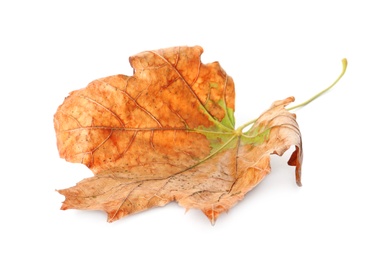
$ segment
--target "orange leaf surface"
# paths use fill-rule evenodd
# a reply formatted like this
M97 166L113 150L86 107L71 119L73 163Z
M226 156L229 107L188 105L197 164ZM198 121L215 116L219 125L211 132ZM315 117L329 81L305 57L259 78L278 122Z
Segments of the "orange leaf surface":
M54 117L54 124L60 156L70 162L83 163L93 171L94 176L83 180L73 187L58 191L66 197L61 209L81 209L102 210L108 213L108 222L116 221L124 216L158 206L163 206L172 201L176 201L186 209L194 208L202 210L213 224L220 214L227 211L240 200L270 172L270 154L281 155L292 146L296 147L289 161L290 165L296 166L296 180L300 186L302 156L301 135L294 114L287 111L284 107L293 101L293 97L276 102L255 121L248 130L244 131L250 125L245 125L235 129L234 116L235 93L233 80L225 72L218 63L202 64L200 58L203 51L201 47L195 47L177 47L143 52L131 57L130 62L135 71L133 76L117 75L99 79L92 82L85 88L72 92L58 109Z

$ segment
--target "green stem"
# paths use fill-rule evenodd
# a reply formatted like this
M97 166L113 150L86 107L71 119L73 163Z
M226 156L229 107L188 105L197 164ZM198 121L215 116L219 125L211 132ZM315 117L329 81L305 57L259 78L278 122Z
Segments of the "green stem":
M344 59L342 59L342 71L338 78L328 87L315 95L306 101L293 107L287 108L288 111L293 110L297 108L302 107L308 104L328 91L340 80L345 73L346 71L347 65L347 61L344 57Z
M293 110L297 108L302 107L308 104L325 93L333 87L342 77L345 74L347 66L347 61L344 57L344 59L342 59L342 71L338 78L328 87L312 97L306 101L293 107L287 108L288 111ZM257 119L255 119L248 122L237 128L236 132L239 134L241 134L244 128L256 122Z
M240 134L241 136L243 129L252 124L256 122L257 118L255 119L250 121L244 124L237 128L236 132L239 136Z

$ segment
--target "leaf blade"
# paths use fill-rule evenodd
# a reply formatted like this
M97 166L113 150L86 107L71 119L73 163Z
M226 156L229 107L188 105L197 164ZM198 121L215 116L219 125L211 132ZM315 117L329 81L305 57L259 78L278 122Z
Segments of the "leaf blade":
M108 213L108 222L157 206L162 206L172 201L176 201L187 209L192 208L201 209L213 224L220 214L227 211L239 201L270 172L270 154L282 155L292 144L297 147L288 164L296 166L296 176L299 184L302 159L302 152L300 132L294 116L284 108L293 98L276 102L260 116L249 130L243 133L244 126L234 129L234 102L235 96L233 79L221 68L220 63L202 64L200 58L203 51L201 47L177 47L139 53L129 58L134 71L134 76L116 75L93 81L85 88L72 92L58 109L54 118L54 123L60 156L71 162L79 162L88 166L96 176L80 181L76 186L57 191L66 197L61 209L72 208L102 210Z

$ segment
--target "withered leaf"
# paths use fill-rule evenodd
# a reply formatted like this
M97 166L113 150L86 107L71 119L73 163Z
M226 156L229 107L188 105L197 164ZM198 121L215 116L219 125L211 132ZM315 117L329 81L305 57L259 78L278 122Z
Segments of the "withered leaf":
M235 93L233 79L226 74L218 62L202 65L200 57L204 49L197 47L177 47L143 52L131 57L130 62L135 71L133 76L117 75L99 79L92 82L85 88L72 92L58 109L54 118L54 124L60 156L71 162L86 164L93 172L95 176L83 180L73 187L58 191L66 197L61 209L81 209L102 210L108 213L108 222L116 221L124 216L176 201L186 209L194 208L202 210L213 224L221 212L227 211L240 200L270 172L270 154L281 155L294 144L296 148L289 161L290 165L296 166L296 182L300 185L302 157L302 149L300 132L294 115L286 110L285 106L294 100L292 97L276 102L255 121L248 130L244 132L245 125L235 129L234 114Z

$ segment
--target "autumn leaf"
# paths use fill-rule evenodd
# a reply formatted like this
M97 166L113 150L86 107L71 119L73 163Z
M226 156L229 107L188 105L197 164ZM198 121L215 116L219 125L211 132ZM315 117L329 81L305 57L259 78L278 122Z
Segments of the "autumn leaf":
M203 49L197 45L196 47L177 47L143 52L131 57L130 62L135 71L133 76L117 75L99 79L92 82L85 88L72 92L58 109L54 117L54 124L60 156L71 162L84 164L93 171L94 176L83 180L73 187L57 191L66 197L61 209L79 209L102 210L108 214L108 221L112 222L125 216L158 206L163 206L172 201L176 201L187 210L192 208L201 209L213 224L220 214L227 211L239 201L270 172L270 154L281 155L292 146L296 146L288 163L295 167L297 185L301 185L302 144L299 128L294 115L284 108L295 99L291 97L273 103L271 107L255 120L235 129L234 111L235 95L233 80L221 67L218 62L203 64L200 59Z

